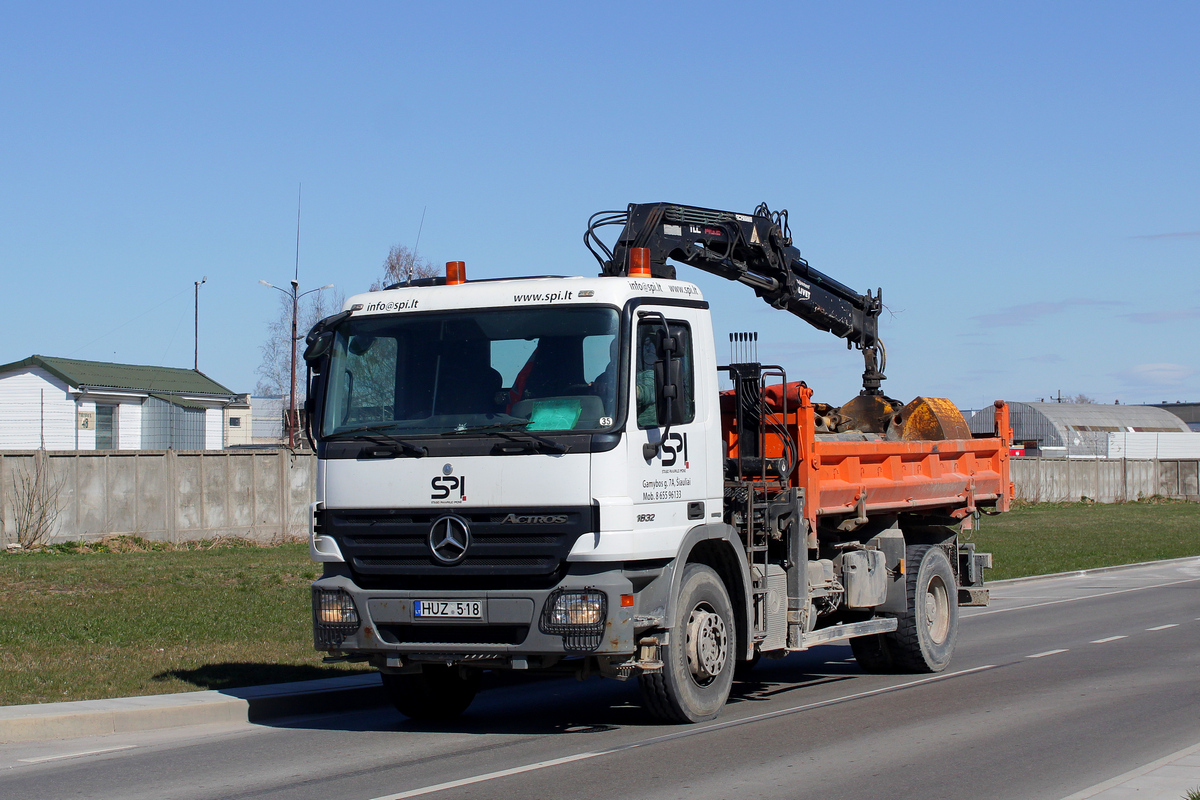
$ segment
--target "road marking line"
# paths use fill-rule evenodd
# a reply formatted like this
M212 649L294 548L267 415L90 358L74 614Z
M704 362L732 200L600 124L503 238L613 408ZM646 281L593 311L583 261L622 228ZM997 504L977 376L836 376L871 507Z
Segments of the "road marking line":
M1146 631L1159 631L1179 626L1176 624L1166 624L1155 627L1147 628Z
M686 738L712 731L721 730L873 696L893 692L901 689L994 669L998 665L986 665L944 674L795 707L713 724L617 746L603 750L586 752L442 783L378 797L371 800L404 800L520 774L603 756L660 743Z
M21 763L40 763L55 760L72 758L118 751L137 748L137 745L128 745L66 754L25 759L17 759Z
M1117 635L1093 641L1089 643L1096 644L1101 644L1128 638L1128 636L1124 635Z
M1056 650L1047 651L1040 653L1027 656L1025 658L1033 659L1040 658L1052 655L1067 652L1069 651L1066 649L1054 649Z
M1118 590L1096 594L1050 601L1009 608L1002 608L962 615L961 619L967 620L982 616L1066 603L1099 598L1109 596L1151 589L1168 587L1188 583L1200 581L1200 577L1164 583Z

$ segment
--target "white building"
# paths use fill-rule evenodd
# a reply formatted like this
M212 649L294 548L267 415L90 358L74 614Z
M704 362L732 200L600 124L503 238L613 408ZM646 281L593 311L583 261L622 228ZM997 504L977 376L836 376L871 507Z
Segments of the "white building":
M238 395L224 409L224 442L226 447L240 447L252 444L251 425L251 398L249 394Z
M194 369L117 364L32 355L28 359L0 366L0 449L99 450L177 449L182 450L223 449L225 434L225 406L237 398L230 390Z

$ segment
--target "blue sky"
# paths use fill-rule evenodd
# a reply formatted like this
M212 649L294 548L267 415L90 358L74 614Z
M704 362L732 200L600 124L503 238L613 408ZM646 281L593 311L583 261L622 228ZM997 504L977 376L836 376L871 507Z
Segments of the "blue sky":
M300 289L333 283L348 295L368 287L392 244L415 245L430 261L465 260L471 277L596 271L580 239L591 212L659 200L748 212L761 201L789 210L794 239L814 267L861 291L883 287L889 394L947 396L964 406L1083 393L1103 402L1200 401L1200 47L1200 6L1193 3L815 3L403 4L7 4L0 7L0 265L6 297L0 364L37 354L190 367L193 359L193 281L209 277L200 291L199 368L236 391L250 391L278 296L257 281L287 284L294 268L297 188L303 183ZM839 341L759 302L748 290L699 276L713 304L720 354L729 330L759 330L762 356L813 385L817 399L840 405L857 392L862 365Z

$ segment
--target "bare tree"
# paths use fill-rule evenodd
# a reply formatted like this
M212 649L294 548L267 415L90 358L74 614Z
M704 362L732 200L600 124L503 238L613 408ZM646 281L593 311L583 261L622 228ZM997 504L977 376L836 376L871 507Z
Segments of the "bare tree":
M267 339L260 348L262 360L256 371L259 377L255 391L256 395L277 396L287 396L290 392L291 345L290 341L291 329L292 299L282 293L279 297L278 315L269 323ZM335 313L342 307L345 299L343 293L337 290L326 290L315 292L301 299L297 323L297 335L300 339L297 355L297 404L305 397L305 365L302 358L303 338L316 322Z
M383 263L384 274L370 286L370 291L378 291L390 285L407 282L410 272L414 279L419 278L433 277L437 274L437 270L429 260L420 256L414 251L403 245L395 245L390 250Z
M34 549L48 545L53 537L56 523L61 510L61 501L60 497L65 479L65 474L53 475L45 450L35 451L31 467L16 470L12 476L13 504L17 543L23 549Z
M1080 392L1068 401L1069 402L1077 404L1094 404L1095 400L1087 395Z

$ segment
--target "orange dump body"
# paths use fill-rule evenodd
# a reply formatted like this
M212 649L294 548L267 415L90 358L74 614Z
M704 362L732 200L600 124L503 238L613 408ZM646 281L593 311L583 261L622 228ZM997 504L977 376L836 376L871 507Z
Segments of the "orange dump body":
M789 384L787 413L769 413L764 427L764 454L768 459L783 458L785 450L780 435L773 430L773 425L784 428L798 450L798 464L785 484L780 478L766 478L766 483L804 488L805 514L814 533L819 517L836 515L862 518L876 513L917 512L944 514L960 519L972 514L982 504L1006 512L1013 496L1009 465L1009 446L1012 437L1007 404L996 403L994 437L976 439L843 441L826 434L816 434L810 388ZM738 438L730 403L722 403L723 434L730 459L738 456Z

